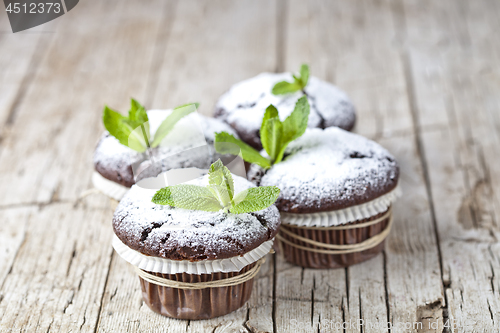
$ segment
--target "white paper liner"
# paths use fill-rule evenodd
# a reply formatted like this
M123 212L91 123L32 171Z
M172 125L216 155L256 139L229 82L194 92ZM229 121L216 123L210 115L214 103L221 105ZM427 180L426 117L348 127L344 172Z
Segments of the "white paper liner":
M101 175L98 172L94 171L92 177L92 182L94 187L107 196L119 201L122 199L125 194L130 188L124 186L120 184L114 182L105 178Z
M217 272L238 272L244 267L257 261L270 252L273 244L274 238L261 244L261 245L243 255L224 259L206 260L196 261L192 262L188 260L173 260L145 255L128 247L115 234L112 243L115 250L124 260L137 267L146 271L167 274L187 273L190 274L209 274Z
M348 223L372 217L386 211L396 200L401 194L399 183L396 188L389 192L377 198L366 203L338 210L332 211L314 213L296 214L282 212L280 213L282 222L287 224L310 227L329 227Z

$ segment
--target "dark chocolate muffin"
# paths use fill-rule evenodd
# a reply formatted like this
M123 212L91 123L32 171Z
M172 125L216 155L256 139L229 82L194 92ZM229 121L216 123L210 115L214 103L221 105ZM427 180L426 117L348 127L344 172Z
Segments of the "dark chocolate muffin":
M154 204L151 200L156 191L142 188L135 184L119 203L113 218L113 226L116 237L113 245L120 256L135 266L140 278L145 303L154 311L167 316L182 319L205 319L227 314L242 306L250 297L254 276L241 282L226 286L185 289L156 283L146 278L151 276L185 283L214 282L241 277L257 271L264 257L270 250L280 224L280 215L274 204L260 211L249 213L233 214L222 211L212 212L182 209ZM235 193L255 186L244 178L233 175ZM186 184L203 185L208 184L208 175L191 181Z
M263 73L259 75L236 84L220 97L215 108L215 117L223 120L234 128L242 140L258 150L262 149L259 134L262 119L266 108L271 104L278 108L282 121L293 111L296 101L303 95L303 91L284 95L273 95L271 92L273 85L282 80L291 81L293 76L289 73ZM355 123L355 110L353 105L346 94L331 84L314 77L310 77L309 82L304 89L311 107L309 116L308 127L313 128L317 127L324 128L335 126L348 130L352 129Z
M398 194L399 167L393 156L385 149L376 143L361 136L334 127L325 129L308 129L305 134L287 147L284 160L274 166L265 173L254 166L248 175L263 186L274 185L280 188L281 192L276 204L282 215L282 228L279 235L286 259L301 266L316 268L331 268L348 266L372 257L383 249L383 238L377 235L381 233L386 237L391 216L391 207ZM356 247L362 250L355 251Z
M154 168L150 168L141 174L139 170L147 168L141 163L150 161L150 157L143 153L139 153L119 143L120 142L106 131L97 144L94 154L94 164L95 172L92 179L95 187L105 194L119 201L129 188L138 180L142 178L156 176L159 172L172 169L193 167L206 170L214 161L222 157L213 148L214 136L215 132L226 131L235 134L234 130L226 124L216 119L196 114L192 114L179 121L166 139L165 143L153 150L155 160L159 163ZM171 110L149 110L148 115L151 133L154 133L163 120L170 114Z

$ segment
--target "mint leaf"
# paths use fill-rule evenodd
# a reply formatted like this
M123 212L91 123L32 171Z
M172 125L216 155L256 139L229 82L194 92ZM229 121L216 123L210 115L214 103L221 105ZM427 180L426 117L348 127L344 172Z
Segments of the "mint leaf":
M230 208L230 212L236 214L246 213L258 211L262 210L268 207L273 204L276 200L280 192L279 188L275 186L264 186L258 187L250 188L237 194L234 199L235 204Z
M111 109L106 105L103 112L103 122L106 129L109 133L117 139L122 144L128 146L128 138L130 131L128 127L123 126L123 120L127 118L115 111Z
M200 186L185 184L180 184L163 188L156 192L151 201L156 204L167 205L180 208L187 209L217 212L223 208L217 199L213 196L211 191L208 188Z
M201 103L194 102L196 103L188 103L175 107L174 110L182 108L187 106L194 105L195 108L198 109L200 104Z
M300 69L300 73L301 89L304 89L308 82L309 76L309 66L306 64L302 64Z
M269 160L262 156L261 156L259 152L252 147L240 140L235 138L234 136L226 132L221 132L215 134L215 142L214 146L216 151L222 154L240 155L242 159L250 163L254 163L260 166L265 169L270 168L271 164Z
M220 186L228 195L229 201L233 201L234 191L234 182L231 174L228 168L223 165L222 161L219 159L212 164L209 170L209 185L216 186ZM227 206L227 203L223 205Z
M309 78L309 66L306 64L302 64L300 70L300 76L296 76L295 74L292 74L294 81L292 82L283 81L276 83L272 89L272 94L277 95L292 93L298 91L303 90L306 86L308 82Z
M161 142L171 131L174 127L177 122L185 116L195 111L199 104L197 103L193 103L189 104L185 104L174 109L170 115L166 117L166 119L161 123L156 132L154 138L153 142L151 143L151 147L157 147Z
M268 123L268 120L276 118L279 123L279 114L277 109L272 104L267 107L266 111L262 120L260 131L260 137L262 145L264 149L267 153L272 162L275 157L274 151L276 151L275 142L273 141L274 137L274 133L271 127L271 123Z
M106 106L105 107L103 113L103 122L106 130L122 144L132 149L143 153L149 145L149 125L146 111L143 106L139 104L136 100L131 99L131 107L128 114L128 118Z
M276 157L273 163L278 163L282 160L285 150L289 143L293 141L298 138L304 134L307 128L308 120L309 116L310 108L307 97L303 96L297 101L293 112L287 117L283 123L282 136L280 142L280 147Z
M283 133L283 124L277 116L273 118L267 119L263 125L264 130L261 134L261 141L266 143L266 151L270 158L272 164L274 164L279 153L281 146L281 140Z
M180 208L207 211L218 211L222 209L226 212L230 212L236 214L258 211L267 208L275 202L279 194L280 190L274 186L267 186L254 188L250 188L237 194L233 198L234 188L234 184L232 176L228 168L223 165L220 159L212 164L209 170L209 185L205 187L187 184L183 184L165 187L156 192L152 199L155 204L167 205Z
M302 86L296 82L291 83L286 81L282 81L277 83L276 83L272 89L272 94L277 95L279 95L291 93L298 91L302 89Z
M131 102L131 107L129 111L129 117L128 117L131 122L142 124L146 122L148 122L148 118L147 113L144 107L138 102L134 99L132 97Z

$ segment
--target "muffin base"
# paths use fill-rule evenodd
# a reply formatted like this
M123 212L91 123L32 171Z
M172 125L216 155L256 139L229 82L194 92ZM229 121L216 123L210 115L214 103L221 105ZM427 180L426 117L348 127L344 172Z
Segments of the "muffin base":
M212 318L224 315L234 311L241 307L247 302L250 297L253 285L253 278L238 285L233 286L199 289L183 289L160 286L149 282L139 277L144 301L154 312L173 318L195 320ZM171 280L193 283L221 280L243 274L255 266L256 262L246 266L239 272L203 274L189 274L185 273L171 274L165 274L149 272L148 273Z
M384 248L385 240L375 246L362 251L342 254L329 254L313 252L298 248L279 240L280 249L286 260L294 264L307 268L315 268L319 269L332 268L340 268L350 266L370 259L380 253ZM387 217L378 223L364 227L358 228L339 230L324 230L320 227L313 229L309 229L299 228L292 225L286 224L286 221L282 221L282 225L289 231L299 236L318 242L329 244L343 245L360 243L381 233L387 226L391 217L390 213ZM282 232L279 233L281 237L295 244L315 249L321 249L321 247L315 246L293 238ZM372 221L380 218L392 208L390 206L387 210L369 218L346 224L347 225L353 225Z

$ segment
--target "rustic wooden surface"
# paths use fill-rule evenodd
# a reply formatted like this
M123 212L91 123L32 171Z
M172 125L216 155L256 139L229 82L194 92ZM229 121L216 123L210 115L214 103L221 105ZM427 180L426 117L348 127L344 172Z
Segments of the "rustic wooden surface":
M22 33L12 34L4 10L0 13L0 254L0 332L388 332L388 321L395 327L389 332L500 332L500 157L500 2L492 0L404 0L306 1L298 0L134 1L86 0L57 20ZM137 277L110 247L112 206L102 195L92 195L77 203L78 194L91 187L93 147L103 129L100 118L104 103L125 111L130 96L145 102L149 108L167 108L190 101L201 101L201 113L210 114L217 97L233 83L265 71L296 70L303 61L309 63L314 75L337 84L351 96L359 113L355 131L379 142L393 152L400 163L404 196L395 206L395 224L383 254L367 262L346 269L330 270L301 269L271 255L257 278L251 299L245 307L225 317L204 321L180 321L153 314L142 301ZM365 326L354 325L362 318Z

